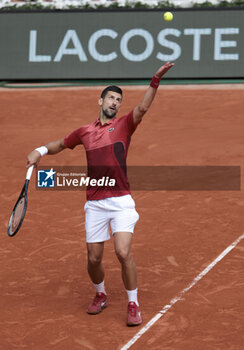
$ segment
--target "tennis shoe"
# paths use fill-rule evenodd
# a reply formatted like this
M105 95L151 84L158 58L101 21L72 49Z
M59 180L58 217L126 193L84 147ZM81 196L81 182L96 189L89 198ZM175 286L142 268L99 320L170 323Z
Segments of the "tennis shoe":
M87 313L90 314L96 314L100 313L103 309L107 307L107 298L106 294L105 294L101 292L97 292L95 297L92 302L88 307Z
M135 302L129 302L128 305L128 311L127 322L127 326L137 326L141 324L142 323L142 319L140 309Z

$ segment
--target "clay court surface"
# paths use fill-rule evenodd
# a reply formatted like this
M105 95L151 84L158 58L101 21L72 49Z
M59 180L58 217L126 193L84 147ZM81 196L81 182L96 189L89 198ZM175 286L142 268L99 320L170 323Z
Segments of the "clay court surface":
M126 344L166 305L193 281L195 277L244 232L244 191L136 191L132 193L140 216L133 242L133 253L138 269L139 299L144 323L139 328L127 328L126 323L127 299L120 276L120 266L114 254L112 238L105 246L104 264L106 271L106 286L110 306L97 316L86 315L86 308L95 294L86 271L86 254L83 207L85 202L85 193L80 191L36 191L34 173L31 180L27 213L22 228L14 238L7 237L7 226L10 213L22 187L25 176L26 155L34 148L63 137L80 126L94 121L98 115L97 102L101 88L20 89L0 89L1 109L1 169L0 180L1 184L0 303L0 350L24 349L33 350L119 350ZM161 87L151 109L133 136L128 157L128 165L237 165L243 168L244 158L244 126L243 111L244 91L243 86ZM244 238L230 252L129 348L136 350L197 350L243 350L244 301L243 297L244 279L243 271L244 255ZM42 165L85 165L85 154L81 146L72 151L67 150L55 156L47 156L42 159ZM146 88L128 88L124 87L124 103L119 115L129 112L140 100Z

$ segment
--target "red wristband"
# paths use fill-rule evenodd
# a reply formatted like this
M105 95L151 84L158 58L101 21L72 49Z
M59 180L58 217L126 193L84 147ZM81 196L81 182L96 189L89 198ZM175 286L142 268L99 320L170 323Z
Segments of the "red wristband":
M150 86L153 88L157 89L159 87L160 83L160 81L161 79L154 75L151 81Z

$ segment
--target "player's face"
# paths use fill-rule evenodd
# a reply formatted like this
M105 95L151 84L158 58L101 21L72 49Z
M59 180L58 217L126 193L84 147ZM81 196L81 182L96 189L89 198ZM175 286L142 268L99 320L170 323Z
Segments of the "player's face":
M102 109L103 115L110 119L112 119L116 115L120 108L122 100L122 98L121 94L112 91L108 91L108 92L103 99L100 100L100 103L99 103Z

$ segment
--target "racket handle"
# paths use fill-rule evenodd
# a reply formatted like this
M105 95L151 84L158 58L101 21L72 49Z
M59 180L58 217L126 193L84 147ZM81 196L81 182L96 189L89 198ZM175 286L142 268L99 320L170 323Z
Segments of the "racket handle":
M26 178L26 180L30 180L34 167L33 165L29 167L27 171Z

